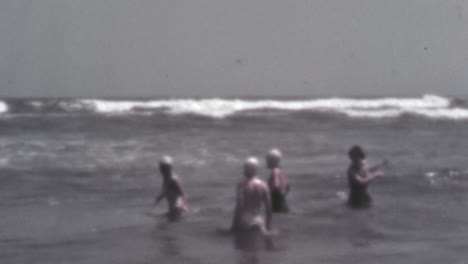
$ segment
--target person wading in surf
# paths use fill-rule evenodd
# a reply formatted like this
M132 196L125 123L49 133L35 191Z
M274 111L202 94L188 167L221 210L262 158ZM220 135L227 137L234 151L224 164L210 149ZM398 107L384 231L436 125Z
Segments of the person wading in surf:
M271 229L272 213L269 189L267 185L264 181L257 177L257 170L260 162L255 158L251 157L246 160L244 164L244 173L245 179L238 184L236 190L236 202L232 224L231 231L235 233L236 237L236 246L242 249L258 249L265 248L266 244L266 237Z
M288 205L286 201L286 196L290 190L290 186L286 175L280 166L282 156L281 152L277 149L271 149L266 156L266 160L267 166L271 171L268 183L270 190L272 206L272 212L288 212L289 210Z
M385 160L378 164L374 166L368 166L365 160L366 156L364 152L360 146L353 146L348 153L351 163L347 171L348 177L349 194L347 203L351 208L358 209L369 208L372 202L372 199L367 189L369 182L370 182L377 177L383 176L383 173L378 171L380 167L387 165L389 161Z
M177 175L172 171L173 165L173 159L169 156L165 156L160 160L159 165L160 170L163 180L163 184L161 193L155 198L155 204L158 204L164 197L167 201L168 205L168 209L167 216L170 221L175 221L180 219L187 211L186 199L184 191L182 185L181 181Z

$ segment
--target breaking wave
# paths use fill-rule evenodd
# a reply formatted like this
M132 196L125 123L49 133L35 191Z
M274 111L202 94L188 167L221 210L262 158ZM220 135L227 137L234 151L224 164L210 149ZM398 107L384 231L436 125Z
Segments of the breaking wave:
M450 99L433 95L426 95L421 98L398 98L364 99L335 98L323 99L299 100L244 100L236 99L232 100L226 99L181 99L146 101L148 102L135 101L84 100L83 103L97 112L103 114L129 113L137 111L144 111L159 110L169 114L177 115L190 114L210 117L215 118L223 118L235 115L243 112L262 111L272 110L277 111L281 111L300 112L300 111L343 114L349 117L362 118L385 118L398 117L405 114L409 114L438 119L468 119L468 109L458 108L452 107Z
M232 99L174 99L145 101L141 100L106 100L98 99L64 100L51 99L47 100L30 100L13 104L11 111L20 112L63 112L72 113L81 112L105 115L114 115L162 113L172 115L196 115L214 118L223 118L248 112L260 111L312 112L341 114L353 118L367 118L371 119L394 118L404 115L410 115L433 119L468 120L468 110L464 101L451 99L435 95L425 95L419 98L388 98L366 99L336 98L299 100L254 100ZM7 112L9 108L7 104L0 102L0 112Z
M8 111L8 107L6 103L2 101L0 101L0 114L4 113Z

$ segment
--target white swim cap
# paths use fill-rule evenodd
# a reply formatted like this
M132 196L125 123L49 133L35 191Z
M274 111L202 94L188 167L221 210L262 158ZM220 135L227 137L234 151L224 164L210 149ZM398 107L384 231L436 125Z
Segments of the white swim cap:
M257 169L259 166L259 162L257 158L255 157L250 157L246 159L244 164L247 168L252 169Z
M274 158L278 160L280 160L282 158L282 154L280 150L275 148L274 148L270 150L267 155L268 158Z
M164 165L167 166L172 167L173 163L173 158L170 156L166 155L162 157L159 161L160 165Z
M250 157L246 159L244 163L244 175L249 178L253 177L256 175L258 167L259 167L259 162L257 158L253 157Z

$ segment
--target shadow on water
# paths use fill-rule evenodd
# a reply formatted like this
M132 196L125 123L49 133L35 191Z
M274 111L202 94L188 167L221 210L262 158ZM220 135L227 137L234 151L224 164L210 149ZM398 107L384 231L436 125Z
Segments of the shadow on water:
M349 209L349 213L348 218L346 225L348 239L350 243L354 248L367 247L371 246L377 240L384 238L384 234L377 229L374 225L373 221L375 221L374 217L374 213L371 208L366 209Z
M198 264L202 263L200 260L184 251L184 248L186 248L184 241L183 233L189 230L182 229L184 230L178 230L182 227L178 223L167 221L167 217L166 220L156 224L152 232L151 237L158 247L159 251L160 257L156 258L155 259L154 263L158 263L165 260L169 263L191 263Z
M268 234L264 234L261 230L250 230L248 231L242 231L234 233L232 238L234 249L238 251L237 258L237 262L240 264L253 264L260 263L260 253L267 251L274 251L275 249L273 241L272 236Z
M182 255L181 249L179 244L176 231L173 223L167 222L159 223L154 227L151 237L157 244L159 246L159 250L162 255L166 257L174 257L176 258Z

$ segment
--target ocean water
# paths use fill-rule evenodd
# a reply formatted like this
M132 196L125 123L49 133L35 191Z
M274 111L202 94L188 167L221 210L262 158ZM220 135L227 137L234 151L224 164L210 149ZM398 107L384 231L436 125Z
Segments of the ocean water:
M412 98L326 98L304 99L160 99L149 100L59 99L0 99L0 258L2 263L322 263L468 263L468 105L463 98L450 98L434 95ZM293 211L289 214L274 215L273 224L277 234L272 238L274 249L251 255L236 249L231 236L224 232L230 225L234 203L234 186L242 178L241 165L246 156L255 155L262 159L270 147L279 147L284 155L283 166L293 186L288 199ZM353 144L359 144L367 151L369 163L375 163L386 157L391 162L383 177L375 180L369 188L375 203L369 210L354 211L345 207L347 157L346 152ZM171 154L175 160L175 171L181 178L187 193L192 214L180 223L168 223L162 215L166 209L164 202L155 207L152 203L162 184L157 162L163 154ZM268 172L263 167L258 173L265 179Z

